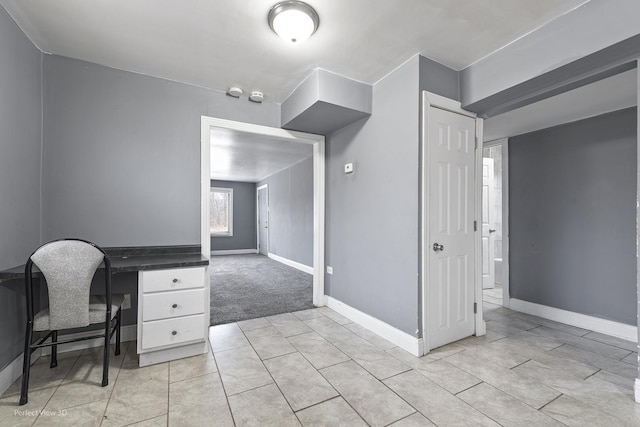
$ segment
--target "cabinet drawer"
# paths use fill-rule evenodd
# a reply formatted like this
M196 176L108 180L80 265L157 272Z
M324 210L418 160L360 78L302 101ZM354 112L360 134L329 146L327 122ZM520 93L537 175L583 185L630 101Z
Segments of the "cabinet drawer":
M195 315L186 317L146 322L142 323L142 349L146 350L161 347L199 340L203 340L205 336L204 315Z
M141 274L143 293L196 288L200 288L204 287L205 280L204 273L204 268L197 268L172 269L164 270L160 270L142 271Z
M162 292L148 294L143 296L142 311L143 309L142 320L147 321L171 318L197 314L202 314L204 311L204 289L191 289L193 290Z

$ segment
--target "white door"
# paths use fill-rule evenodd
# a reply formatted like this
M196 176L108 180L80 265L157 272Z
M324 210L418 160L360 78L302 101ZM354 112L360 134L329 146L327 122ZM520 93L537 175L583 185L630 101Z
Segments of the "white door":
M428 205L428 234L427 247L428 255L428 317L428 348L432 349L472 335L475 331L474 305L475 269L474 222L475 130L475 119L433 107L429 107L428 152Z
M482 187L482 271L483 289L494 288L495 282L495 260L494 243L495 223L493 216L493 211L495 204L494 187L495 189L494 176L494 160L491 158L483 158L482 175L483 182Z
M269 247L268 242L268 209L269 204L268 201L268 187L265 185L257 189L258 219L258 249L259 253L268 256Z

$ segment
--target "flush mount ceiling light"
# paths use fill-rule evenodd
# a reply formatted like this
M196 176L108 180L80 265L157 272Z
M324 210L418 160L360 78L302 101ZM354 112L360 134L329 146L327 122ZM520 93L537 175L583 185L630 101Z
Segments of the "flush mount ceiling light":
M271 29L283 39L292 44L300 44L309 38L317 29L319 25L319 19L318 15L314 9L306 3L295 0L291 0L278 3L271 8L268 15L268 21Z

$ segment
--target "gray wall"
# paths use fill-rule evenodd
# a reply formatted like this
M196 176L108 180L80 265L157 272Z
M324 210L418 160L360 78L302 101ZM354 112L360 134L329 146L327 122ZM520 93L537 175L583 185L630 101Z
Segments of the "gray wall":
M269 103L256 104L227 96L220 92L109 68L68 58L44 55L43 235L46 240L69 236L81 236L104 246L130 246L199 244L200 237L200 116L204 115L278 127L280 122L279 105Z
M24 263L29 255L40 242L40 177L42 113L41 90L41 55L0 5L0 105L0 195L2 199L0 213L0 270ZM23 281L8 281L0 284L0 370L21 353L25 319Z
M22 264L40 241L40 169L42 136L41 69L41 58L40 53L20 30L2 7L0 7L0 109L0 194L2 198L2 209L0 209L0 270Z
M211 250L227 250L250 249L257 249L257 239L256 235L257 229L256 206L256 183L211 180L211 187L233 188L233 236L229 237L223 236L216 236L211 238Z
M417 56L376 84L373 89L373 112L371 116L328 135L326 146L326 264L333 267L334 274L325 276L326 293L331 296L412 335L418 326L418 304L419 142L419 57ZM355 173L344 175L344 164L353 161Z
M269 188L269 252L307 266L313 266L313 238L314 234L313 211L313 158L311 157L256 183L257 187L268 184Z
M419 56L419 84L420 90L426 90L451 99L460 101L460 73L441 64L423 56Z
M514 298L633 325L637 325L636 284L636 137L637 109L633 108L509 139L510 247L510 295Z
M565 14L464 69L461 73L462 105L469 105L575 60L640 33L640 21L636 18L640 13L640 3L636 0L600 0L588 2L570 13Z

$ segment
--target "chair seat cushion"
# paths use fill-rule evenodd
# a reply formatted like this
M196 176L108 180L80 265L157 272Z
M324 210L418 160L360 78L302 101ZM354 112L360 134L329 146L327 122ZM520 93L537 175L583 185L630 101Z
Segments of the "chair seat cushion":
M89 301L89 324L104 323L106 310L106 296L102 295L91 295ZM34 318L34 331L46 331L50 330L49 323L49 307L46 307L37 313ZM112 299L111 320L115 317L118 310L124 301L124 294L112 294Z

